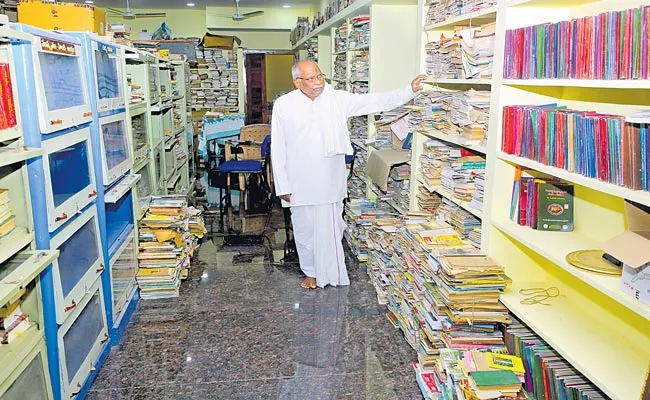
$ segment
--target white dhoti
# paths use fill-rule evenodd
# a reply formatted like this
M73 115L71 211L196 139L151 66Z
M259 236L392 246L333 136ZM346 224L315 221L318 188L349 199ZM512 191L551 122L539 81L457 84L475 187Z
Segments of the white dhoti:
M336 286L349 285L349 280L346 267L342 243L343 235L346 225L342 217L343 207L342 201L328 204L316 205L310 205L291 207L291 216L294 236L301 269L306 276L316 278L317 286L322 288L328 285Z

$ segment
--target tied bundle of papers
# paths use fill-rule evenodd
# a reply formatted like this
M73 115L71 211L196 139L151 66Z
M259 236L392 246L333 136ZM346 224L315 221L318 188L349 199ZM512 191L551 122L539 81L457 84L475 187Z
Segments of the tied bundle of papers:
M411 169L409 164L395 165L391 170L388 181L386 194L389 198L390 204L399 212L403 213L403 211L409 209L410 201L410 175Z
M357 116L350 119L351 125L351 137L355 139L359 139L365 141L368 135L368 116Z
M537 334L515 319L511 325L506 328L505 340L508 351L522 360L524 369L524 389L536 398L544 398L548 393L547 388L553 387L553 399L577 399L600 400L609 398L557 353L543 340Z
M398 140L403 141L408 133L409 124L406 118L410 112L410 108L408 106L404 106L382 113L379 120L375 121L375 141L373 146L378 149L388 149L393 148L393 135ZM403 129L399 127L405 127Z
M6 237L13 232L16 227L15 216L11 208L10 200L9 195L9 190L4 188L0 188L0 238Z
M361 15L351 19L351 31L349 35L348 42L349 48L353 50L355 49L367 47L369 45L370 27L370 15Z
M474 13L487 8L496 6L498 0L426 0L424 5L429 7L427 14L426 24L433 24L443 22L447 19L466 14Z
M442 79L446 78L453 79L483 79L491 78L494 54L495 23L490 23L477 28L473 28L462 26L455 27L453 36L448 38L443 33L438 40L425 44L426 55L427 73L430 77Z
M180 196L153 197L147 213L140 223L138 260L139 266L137 281L140 288L140 296L144 299L172 297L178 297L181 280L187 276L190 263L196 244L195 238L205 233L205 227L197 210L187 208L187 202L185 198Z

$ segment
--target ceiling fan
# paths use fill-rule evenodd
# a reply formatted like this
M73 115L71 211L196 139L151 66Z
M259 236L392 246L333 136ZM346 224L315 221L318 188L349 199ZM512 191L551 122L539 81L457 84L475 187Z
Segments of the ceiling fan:
M134 13L130 7L129 0L126 0L126 6L123 11L118 9L112 8L107 8L107 11L113 16L120 17L127 20L132 20L138 18L153 18L153 17L157 18L166 17L166 12L144 13Z
M234 15L233 14L231 18L235 21L240 21L245 20L252 17L262 15L265 13L261 10L244 13L241 13L239 7L240 0L235 0L236 11Z

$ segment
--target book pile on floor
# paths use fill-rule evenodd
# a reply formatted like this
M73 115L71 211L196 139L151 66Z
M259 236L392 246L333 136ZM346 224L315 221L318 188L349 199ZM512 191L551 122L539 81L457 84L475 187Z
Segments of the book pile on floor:
M361 15L351 19L351 30L349 34L348 45L350 49L354 49L366 47L369 45L370 29L370 15Z
M140 288L140 295L142 299L178 297L181 280L187 277L190 264L190 258L197 244L195 238L206 228L195 209L188 209L186 198L182 196L162 196L152 198L149 208L144 218L140 221L139 236L138 270L137 281Z
M14 230L16 226L15 221L15 216L11 208L9 194L9 189L0 188L0 238L7 236Z
M232 112L237 112L239 109L238 98L238 83L239 79L238 72L236 51L208 48L203 49L197 46L196 51L198 64L198 68L192 68L190 71L190 83L193 106L194 110L207 109L218 107L227 109Z
M458 206L457 204L446 198L442 198L442 202L438 209L436 214L438 219L446 222L455 228L459 235L476 247L480 249L481 237L481 221L476 217L467 211Z

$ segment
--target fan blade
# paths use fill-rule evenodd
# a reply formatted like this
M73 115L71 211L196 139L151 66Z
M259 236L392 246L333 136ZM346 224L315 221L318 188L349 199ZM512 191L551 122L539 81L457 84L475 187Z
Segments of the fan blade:
M264 11L260 10L256 11L241 14L242 16L243 17L248 18L264 14Z
M122 14L123 11L119 9L113 8L106 8L106 10L112 12Z
M166 13L135 13L136 18L162 18L166 17Z

